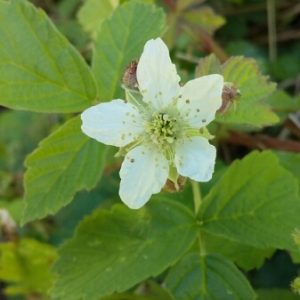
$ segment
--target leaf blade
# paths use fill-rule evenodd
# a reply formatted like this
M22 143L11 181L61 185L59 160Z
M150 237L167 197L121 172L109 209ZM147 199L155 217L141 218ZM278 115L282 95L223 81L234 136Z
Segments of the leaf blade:
M197 226L193 214L182 205L169 201L159 201L151 200L147 205L138 210L131 210L123 205L116 205L111 212L99 210L92 216L85 219L79 226L75 237L63 245L59 251L61 258L54 264L54 271L61 274L52 292L53 296L61 297L65 299L86 299L93 300L108 295L116 291L121 292L152 275L157 275L180 258L183 253L191 246L197 235ZM84 288L77 280L86 282ZM74 260L77 262L74 267ZM96 284L101 281L101 285Z
M147 4L136 1L131 1L116 8L110 18L103 22L99 30L95 43L93 57L92 68L96 76L100 101L109 101L118 98L124 98L124 92L121 88L121 78L126 66L134 59L140 56L145 43L152 38L158 37L165 31L165 16L162 10L157 8L151 4Z
M279 120L278 116L272 112L269 106L264 104L263 100L267 98L276 88L276 84L268 81L268 77L261 74L255 60L238 56L236 57L231 57L229 60L219 67L219 63L216 57L213 54L199 61L196 71L196 76L198 77L217 73L223 76L225 82L234 82L241 93L240 99L235 102L236 109L233 104L230 106L228 111L221 115L216 115L216 121L224 123L245 124L260 127L270 124L277 123Z
M298 226L298 217L300 213L300 205L297 182L292 175L283 168L279 166L276 156L268 151L263 153L253 152L241 161L237 161L231 165L220 181L216 184L204 200L198 215L200 222L202 222L202 230L212 234L258 248L267 248L271 247L283 249L295 249L290 234L293 229Z
M43 11L35 7L27 1L16 0L8 3L0 0L0 67L1 73L6 75L0 77L0 86L2 95L0 104L10 108L28 110L39 112L58 112L62 113L73 112L78 112L90 106L96 95L96 88L93 76L84 60L75 49L57 30Z
M119 0L107 0L103 1L93 0L89 0L84 2L84 3L80 9L77 14L77 18L84 30L90 34L91 38L95 39L96 37L98 28L103 21L110 16L113 11L119 4Z
M241 272L229 261L225 259L220 255L216 254L210 254L202 256L198 253L189 253L173 267L171 269L166 279L166 286L173 294L177 300L211 299L237 300L242 299L255 299L255 294L250 285Z
M25 175L25 207L23 217L23 224L34 219L44 217L48 214L54 214L63 206L70 202L75 193L83 188L90 189L95 185L101 175L103 167L103 160L106 150L106 146L91 139L82 133L81 128L81 121L78 116L65 124L52 134L40 143L39 147L32 154L28 156L25 165L28 169Z

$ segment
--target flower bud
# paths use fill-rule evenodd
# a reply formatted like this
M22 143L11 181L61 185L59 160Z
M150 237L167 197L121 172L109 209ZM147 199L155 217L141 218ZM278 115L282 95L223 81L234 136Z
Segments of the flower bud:
M229 82L224 82L224 84L222 94L222 103L221 107L217 110L217 114L221 114L220 115L226 112L232 103L240 98L241 96L240 90L237 87L235 83Z
M132 60L128 66L127 66L125 71L123 75L122 82L125 88L138 90L138 85L136 73L137 69L138 62L139 60L137 59Z
M186 180L186 177L179 175L177 179L177 184L175 184L172 180L168 179L167 180L164 187L163 188L164 191L171 193L179 192L183 191Z

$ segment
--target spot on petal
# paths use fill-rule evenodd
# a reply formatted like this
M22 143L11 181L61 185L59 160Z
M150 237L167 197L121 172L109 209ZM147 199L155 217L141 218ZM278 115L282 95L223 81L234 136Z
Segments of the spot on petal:
M131 160L130 158L130 162L133 163L136 161L132 158Z
M189 104L190 102L189 98L188 100L187 98L186 103Z
M205 123L206 121L206 119L202 119L202 122Z

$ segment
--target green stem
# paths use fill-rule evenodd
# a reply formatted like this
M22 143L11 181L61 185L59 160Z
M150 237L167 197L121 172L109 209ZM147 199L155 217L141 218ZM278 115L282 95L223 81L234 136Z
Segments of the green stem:
M198 212L202 202L201 191L200 193L199 183L198 183L193 180L191 180L191 182L193 193L194 198L195 214L197 215ZM199 230L198 237L199 243L199 247L201 255L205 255L206 253L205 245L204 242L203 238L201 234L201 230Z
M199 210L201 203L201 194L200 190L199 185L196 181L192 180L191 181L192 187L194 198L195 214L197 214Z

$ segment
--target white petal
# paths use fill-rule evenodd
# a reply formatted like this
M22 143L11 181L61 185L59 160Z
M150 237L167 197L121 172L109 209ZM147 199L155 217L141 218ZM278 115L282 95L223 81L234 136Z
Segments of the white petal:
M172 103L173 98L177 98L179 94L180 90L179 82L180 78L177 74L175 65L171 61L169 54L168 48L160 38L148 41L145 46L137 67L137 78L140 90L144 97L144 101L157 110L161 111L163 108Z
M137 209L143 206L148 201L152 194L159 193L162 188L165 184L169 173L169 165L167 160L164 155L158 152L154 149L150 149L143 146L139 146L132 149L126 156L122 165L120 172L121 181L119 194L123 202L131 209Z
M129 103L125 103L123 100L117 99L119 100L112 100L111 102L103 103L97 105L89 108L82 113L81 118L83 123L81 128L84 133L90 137L95 139L102 143L119 147L123 147L133 141L137 136L143 132L144 128L143 123L143 119L138 110L135 106Z
M177 170L180 175L188 177L197 181L205 182L210 180L214 171L214 168L216 156L216 148L210 144L207 139L197 136L196 137L188 138L183 140L182 143L177 144L175 150L175 163Z
M216 74L212 75L206 76L189 81L186 85L182 87L181 93L182 97L178 99L177 106L180 112L182 117L190 126L194 128L198 128L203 127L210 123L215 117L216 112L220 107L222 103L223 76Z

